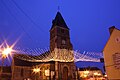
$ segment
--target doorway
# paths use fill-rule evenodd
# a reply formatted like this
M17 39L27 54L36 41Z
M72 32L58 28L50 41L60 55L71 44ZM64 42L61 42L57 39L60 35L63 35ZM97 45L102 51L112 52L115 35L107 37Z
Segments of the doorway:
M63 69L63 80L68 80L68 69L69 68L65 67Z

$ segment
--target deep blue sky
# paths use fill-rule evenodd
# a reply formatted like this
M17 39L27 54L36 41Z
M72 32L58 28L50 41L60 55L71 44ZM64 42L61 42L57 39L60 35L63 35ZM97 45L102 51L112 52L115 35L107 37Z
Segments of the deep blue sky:
M120 0L75 0L77 1L69 0L13 0L15 1L9 0L0 0L0 37L1 43L3 38L7 40L9 44L13 43L16 39L20 37L20 39L16 46L27 48L39 48L37 47L44 48L49 47L49 31L51 27L52 23L52 21L54 18L58 10L58 6L60 6L60 11L67 24L70 29L71 41L73 45L75 50L87 51L100 52L102 51L109 37L109 35L108 28L114 25L118 28L120 28L120 4L119 6ZM26 16L29 16L34 22L33 24L30 19ZM14 3L14 1L16 2L18 6Z
M85 51L92 52L101 52L103 49L109 37L109 33L108 28L114 25L115 26L120 29L120 0L0 0L0 40L1 44L4 38L7 40L9 44L11 44L15 42L20 36L20 38L16 46L16 47L27 48L41 48L43 49L49 47L49 31L51 27L52 23L52 21L55 17L56 14L58 10L58 6L60 6L60 11L65 21L70 29L70 31L71 41L73 45L75 50Z

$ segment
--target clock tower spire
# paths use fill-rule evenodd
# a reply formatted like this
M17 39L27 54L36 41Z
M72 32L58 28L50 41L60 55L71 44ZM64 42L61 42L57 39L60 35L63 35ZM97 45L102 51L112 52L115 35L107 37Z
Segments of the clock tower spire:
M72 50L73 48L72 44L71 43L70 38L69 29L64 20L60 12L58 11L55 18L52 22L52 26L50 30L50 50L52 51L56 48L61 49L65 49Z

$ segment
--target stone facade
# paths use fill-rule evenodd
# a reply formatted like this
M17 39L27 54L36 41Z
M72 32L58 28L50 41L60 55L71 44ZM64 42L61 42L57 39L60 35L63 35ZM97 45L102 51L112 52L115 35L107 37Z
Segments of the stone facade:
M60 13L61 12L57 12L57 14L55 18L52 23L52 26L50 30L50 50L52 51L56 48L61 49L65 49L72 50L73 48L73 47L70 40L69 29L66 24L63 18Z
M12 67L12 79L10 80L25 80L31 78L31 75L32 69L31 65L26 65L29 64L29 63L26 64L25 62L15 58L15 54L12 61L11 69ZM22 64L22 65L21 66L21 64Z
M13 70L11 71L13 72L12 75L12 80L20 80L31 79L31 67L21 66L14 66Z
M24 55L16 54L16 56L14 55L12 63L12 80L69 80L76 80L76 67L74 63L74 58L73 53L72 51L73 47L70 40L69 29L66 24L60 12L57 12L55 19L53 21L52 28L51 26L50 33L50 51L39 55L39 57L44 57L43 61L41 62L37 62L31 61L28 59L32 56L26 55ZM35 68L39 68L37 73L32 71ZM29 57L26 57L26 59L22 60L23 56L29 56ZM49 58L51 57L52 59ZM49 60L46 60L47 59ZM26 61L27 60L29 61Z
M12 77L11 70L11 66L0 66L0 80L11 80L11 75ZM2 70L1 71L1 69L2 69Z
M72 50L73 48L73 47L70 40L69 29L64 20L60 12L57 12L57 14L55 18L52 23L52 26L50 30L50 50L52 51L56 49L56 48L60 50L60 49L63 50L61 49ZM74 80L75 78L75 72L76 68L74 64L74 61L70 62L62 62L56 61L55 64L55 77L56 79L65 80L71 79ZM67 54L67 53L65 54L69 56L70 54L71 56L70 52ZM58 52L57 54L59 54ZM73 55L72 57L74 57Z

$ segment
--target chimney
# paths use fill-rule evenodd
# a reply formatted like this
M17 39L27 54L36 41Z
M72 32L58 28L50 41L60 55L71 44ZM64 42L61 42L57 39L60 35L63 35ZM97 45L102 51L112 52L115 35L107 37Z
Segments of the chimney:
M113 26L109 28L110 36L115 28L115 26Z

